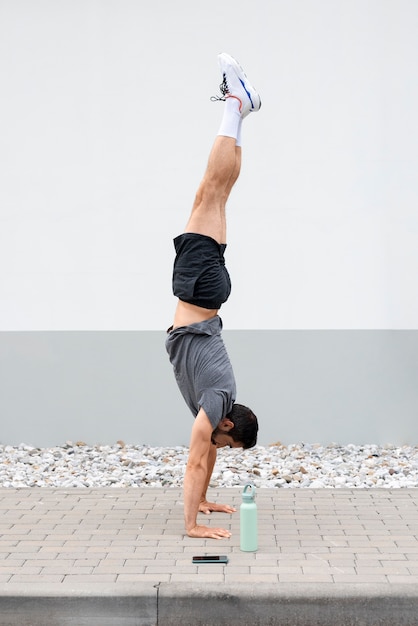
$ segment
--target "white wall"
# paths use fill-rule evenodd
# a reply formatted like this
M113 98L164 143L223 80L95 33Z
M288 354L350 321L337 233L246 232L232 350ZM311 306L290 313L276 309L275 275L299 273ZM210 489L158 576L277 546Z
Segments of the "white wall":
M0 330L149 330L165 328L171 321L174 299L171 294L172 238L183 228L224 105L209 102L220 81L215 57L222 49L238 57L262 95L262 110L244 122L244 171L230 203L228 263L234 283L233 297L223 310L224 327L265 329L416 328L418 317L417 275L418 271L418 78L418 3L414 0L214 0L207 2L187 0L0 0Z

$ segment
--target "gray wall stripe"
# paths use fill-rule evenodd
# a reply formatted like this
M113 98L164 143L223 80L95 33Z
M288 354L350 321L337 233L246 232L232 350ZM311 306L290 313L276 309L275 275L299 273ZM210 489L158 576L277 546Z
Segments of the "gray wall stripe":
M288 444L302 441L312 443L375 443L414 444L418 442L418 330L302 330L240 331L224 331L223 335L234 367L238 389L237 400L252 407L260 421L260 444L267 445L279 440ZM164 347L165 332L156 331L89 332L70 331L66 332L0 332L0 443L14 445L23 442L42 447L62 444L67 440L109 444L121 439L130 444L169 445L188 444L192 418L177 389Z

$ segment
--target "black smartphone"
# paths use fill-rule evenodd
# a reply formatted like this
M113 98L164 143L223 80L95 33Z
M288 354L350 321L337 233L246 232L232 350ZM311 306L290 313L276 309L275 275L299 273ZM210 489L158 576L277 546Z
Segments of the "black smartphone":
M228 557L225 555L204 555L200 556L193 556L192 561L195 564L214 563L223 564L227 564L228 562Z

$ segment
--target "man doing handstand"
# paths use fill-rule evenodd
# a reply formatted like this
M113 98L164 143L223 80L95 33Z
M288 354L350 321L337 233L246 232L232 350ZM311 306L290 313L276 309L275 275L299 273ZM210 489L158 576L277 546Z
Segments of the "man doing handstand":
M198 511L208 514L212 511L231 513L236 510L231 506L207 502L206 495L216 458L217 448L227 446L247 449L257 444L258 420L250 409L235 402L235 380L230 361L221 336L222 322L217 312L229 296L231 289L230 277L225 266L226 232L225 206L231 190L239 175L241 163L241 123L247 115L260 109L261 101L239 64L229 55L222 53L218 58L222 74L221 96L212 99L226 101L221 125L210 154L206 171L197 192L191 214L184 233L174 239L176 255L173 272L173 294L179 297L173 323L168 332L166 346L179 388L195 419L192 429L188 460L184 480L184 511L186 532L190 537L219 539L230 537L230 532L222 528L213 528L197 524Z

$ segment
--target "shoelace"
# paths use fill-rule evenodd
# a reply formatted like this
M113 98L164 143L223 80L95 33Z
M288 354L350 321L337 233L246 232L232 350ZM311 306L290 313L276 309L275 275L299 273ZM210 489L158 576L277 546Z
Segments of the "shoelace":
M226 96L229 94L229 90L225 74L223 74L223 78L222 82L219 86L220 91L222 95L220 96L213 96L209 99L212 101L224 101L226 100Z

